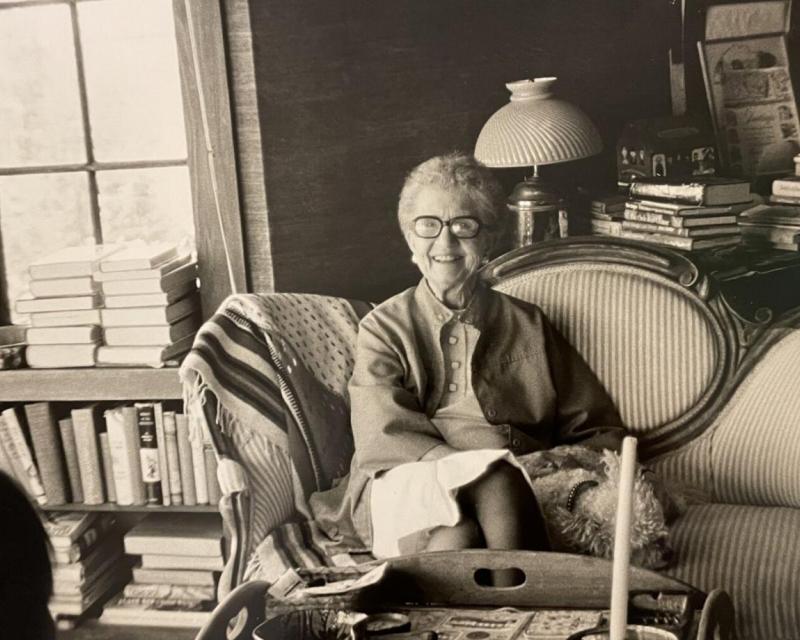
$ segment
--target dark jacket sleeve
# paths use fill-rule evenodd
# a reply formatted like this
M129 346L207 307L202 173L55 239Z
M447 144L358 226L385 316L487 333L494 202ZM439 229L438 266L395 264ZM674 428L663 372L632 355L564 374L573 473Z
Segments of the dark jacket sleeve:
M575 349L544 316L543 327L550 371L557 396L556 440L558 444L579 444L596 449L609 449L618 450L627 432L613 403L594 373Z
M403 463L417 461L438 446L437 452L446 452L448 448L438 430L425 414L415 393L404 385L406 363L400 346L392 343L378 324L368 317L362 321L358 335L354 371L349 386L351 413L357 464L370 475Z

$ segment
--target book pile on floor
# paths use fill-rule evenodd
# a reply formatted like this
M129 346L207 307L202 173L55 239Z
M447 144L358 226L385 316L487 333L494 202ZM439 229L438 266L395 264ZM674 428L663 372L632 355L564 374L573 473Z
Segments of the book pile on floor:
M592 229L595 234L614 236L653 243L684 250L696 250L732 246L741 242L741 231L737 223L738 214L752 205L749 181L715 178L707 178L701 181L689 183L674 183L643 179L630 184L629 197L620 212L605 213L592 208Z
M26 359L30 368L91 367L97 364L113 366L160 366L179 357L188 350L199 323L199 297L197 291L197 266L190 252L178 250L177 245L168 243L130 243L109 245L87 245L65 248L29 265L29 293L16 301L15 311L29 316L29 327L26 332Z
M43 522L53 548L53 595L49 606L53 617L79 617L89 610L103 604L131 579L131 560L124 555L122 531L117 527L114 514L93 512L85 513L61 512L52 514Z
M70 503L93 505L112 503L120 505L216 505L221 495L216 473L217 462L212 443L200 435L190 437L188 415L165 409L161 402L144 402L110 407L102 411L97 404L56 411L52 402L26 403L22 408L10 406L0 411L0 469L15 479L39 504L56 506Z
M739 220L743 235L748 244L792 251L800 251L800 174L774 180L769 204L759 205L742 213Z
M223 567L223 538L221 520L217 514L154 514L146 516L124 536L124 547L127 554L140 557L133 571L133 580L113 599L106 605L100 618L100 623L158 626L177 626L200 627L206 622L216 603L216 582Z

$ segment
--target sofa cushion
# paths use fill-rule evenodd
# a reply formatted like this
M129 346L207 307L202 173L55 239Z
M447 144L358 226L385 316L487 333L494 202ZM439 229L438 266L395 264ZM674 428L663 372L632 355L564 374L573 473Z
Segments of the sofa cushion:
M765 353L737 389L735 393L712 427L713 439L710 451L710 466L713 471L713 478L715 498L723 502L800 507L800 426L800 396L798 384L800 380L800 332L794 331L788 333Z
M796 598L800 588L800 537L796 535L800 527L800 510L792 508L710 504L694 506L676 521L670 534L670 541L679 563L665 572L706 592L716 588L725 589L733 599L736 613L737 637L749 640L796 640L800 626L800 601Z
M496 285L496 289L539 305L582 355L604 385L618 408L624 422L634 434L641 436L679 419L709 395L720 355L713 324L706 308L680 285L666 278L639 268L612 264L579 262L574 264L545 267L511 276Z

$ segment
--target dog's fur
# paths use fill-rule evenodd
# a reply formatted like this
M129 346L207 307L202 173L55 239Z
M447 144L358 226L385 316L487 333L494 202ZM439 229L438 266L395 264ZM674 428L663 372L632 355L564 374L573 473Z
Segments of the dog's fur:
M611 559L613 553L616 507L618 498L619 456L611 451L598 452L585 447L564 445L550 450L521 456L519 460L531 478L535 494L541 506L554 550L582 553ZM631 564L648 568L663 568L671 562L672 552L667 543L668 523L680 514L684 507L678 498L668 493L653 473L638 464L634 482L631 529ZM569 493L575 485L584 480L595 480L599 485L581 490L571 512L567 507Z

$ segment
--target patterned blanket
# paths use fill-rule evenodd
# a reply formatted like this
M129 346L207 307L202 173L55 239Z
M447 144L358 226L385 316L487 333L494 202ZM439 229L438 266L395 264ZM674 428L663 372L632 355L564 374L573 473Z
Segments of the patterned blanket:
M201 328L180 370L186 405L191 416L199 417L210 392L216 400L216 422L224 438L227 453L243 466L251 495L251 512L247 516L251 545L241 552L249 559L246 578L272 581L287 568L352 564L353 558L331 555L326 550L326 541L314 523L302 520L308 512L305 500L311 491L326 488L345 471L352 451L346 388L353 365L353 352L359 319L371 308L369 304L330 297L305 294L243 294L229 297ZM193 437L198 437L204 420L192 419ZM220 478L223 489L231 484Z

